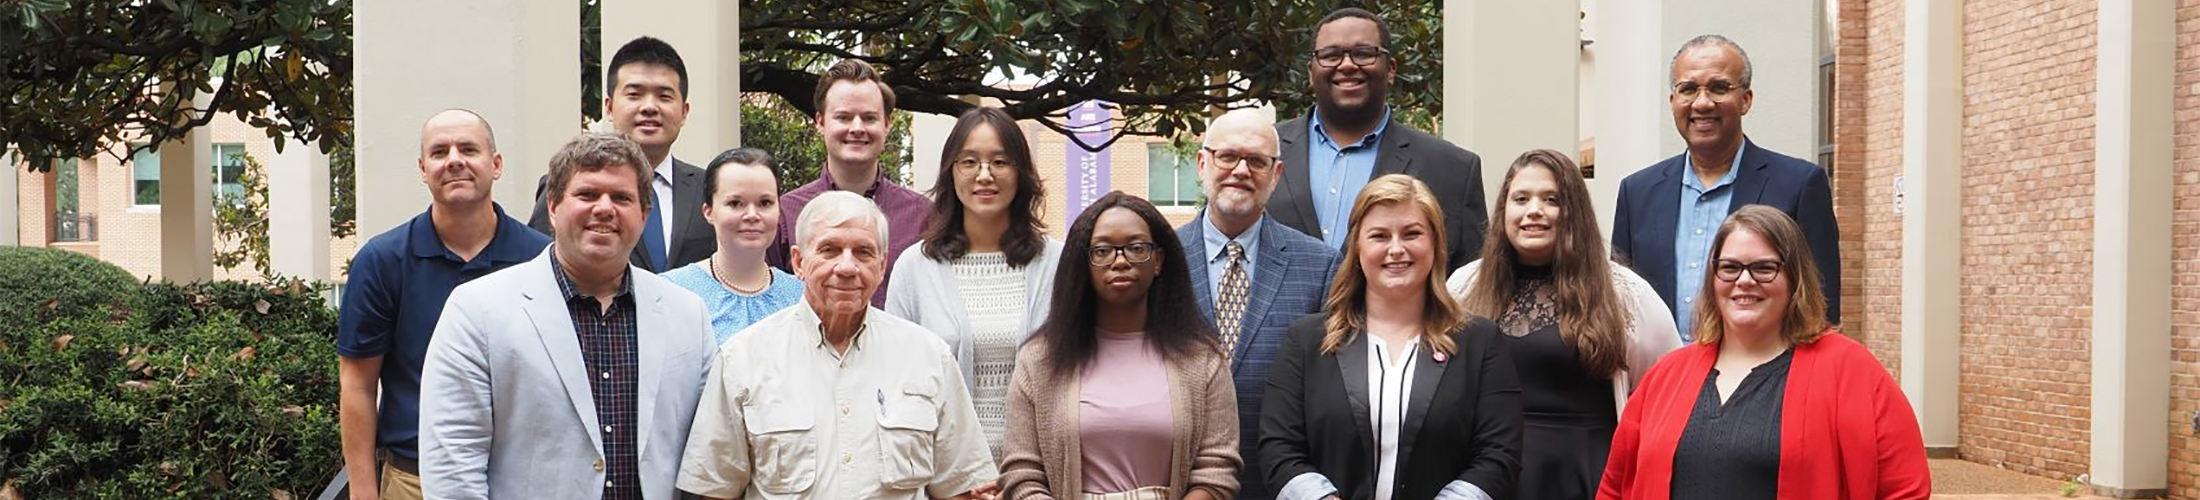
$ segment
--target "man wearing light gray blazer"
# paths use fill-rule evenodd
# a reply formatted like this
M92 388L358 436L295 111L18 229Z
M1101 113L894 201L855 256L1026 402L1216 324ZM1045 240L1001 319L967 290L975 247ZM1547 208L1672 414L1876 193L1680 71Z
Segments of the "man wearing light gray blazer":
M444 308L426 355L422 390L420 462L423 495L438 499L540 498L671 499L677 495L673 482L715 348L708 315L698 297L652 273L629 264L627 257L640 236L650 203L641 150L625 137L584 133L552 158L547 211L555 231L552 246L537 258L457 287Z

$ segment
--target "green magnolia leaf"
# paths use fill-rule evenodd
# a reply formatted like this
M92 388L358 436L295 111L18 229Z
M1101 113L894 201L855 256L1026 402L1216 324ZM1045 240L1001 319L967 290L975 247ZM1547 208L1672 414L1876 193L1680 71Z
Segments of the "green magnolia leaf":
M37 10L50 12L64 10L68 8L68 2L65 0L27 0L25 4Z

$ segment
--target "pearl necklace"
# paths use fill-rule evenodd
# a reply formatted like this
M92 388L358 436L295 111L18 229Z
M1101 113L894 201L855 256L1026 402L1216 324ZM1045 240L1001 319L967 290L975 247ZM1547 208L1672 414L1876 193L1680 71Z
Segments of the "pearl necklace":
M767 271L767 281L762 285L757 287L753 290L746 290L720 275L719 269L716 263L716 255L712 255L709 259L710 260L709 267L712 277L728 289L737 293L745 295L754 295L760 293L769 287L773 278Z

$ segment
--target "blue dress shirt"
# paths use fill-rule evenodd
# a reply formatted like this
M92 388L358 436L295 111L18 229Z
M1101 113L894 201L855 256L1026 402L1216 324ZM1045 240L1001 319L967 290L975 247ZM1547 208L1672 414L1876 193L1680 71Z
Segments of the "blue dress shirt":
M1742 154L1739 148L1726 173L1710 187L1702 186L1701 177L1696 175L1690 156L1683 154L1683 178L1675 237L1676 305L1675 317L1679 333L1683 342L1693 342L1691 304L1700 291L1711 244L1718 229L1728 215L1734 189L1732 185L1736 178Z
M1312 192L1314 208L1323 234L1312 235L1328 244L1334 250L1341 250L1343 242L1349 237L1349 218L1353 202L1370 179L1377 161L1380 143L1387 130L1391 115L1386 108L1384 117L1376 129L1354 144L1340 146L1327 135L1318 112L1308 112L1311 142L1306 169Z

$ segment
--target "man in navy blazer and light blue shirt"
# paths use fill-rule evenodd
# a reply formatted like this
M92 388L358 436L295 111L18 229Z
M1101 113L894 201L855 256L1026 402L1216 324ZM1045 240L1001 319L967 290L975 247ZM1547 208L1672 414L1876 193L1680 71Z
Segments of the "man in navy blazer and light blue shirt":
M1339 262L1335 252L1322 242L1265 216L1266 203L1286 165L1275 157L1278 141L1270 119L1253 110L1237 110L1216 119L1206 133L1197 160L1207 205L1200 216L1177 230L1185 248L1196 299L1219 332L1229 353L1239 410L1241 454L1249 465L1256 463L1261 403L1272 361L1292 320L1319 311ZM1258 467L1241 468L1239 499L1264 500L1273 496ZM1237 303L1223 305L1224 292L1235 286ZM1234 260L1240 266L1238 277L1229 272Z
M426 499L542 498L675 499L674 479L716 347L708 314L697 296L646 270L629 264L629 254L641 236L650 204L645 155L633 142L615 134L582 134L551 159L547 211L554 230L552 247L534 259L461 285L451 294L428 348L423 375L420 432L420 471Z
M1712 249L1711 242L1727 215L1748 204L1770 205L1792 216L1803 229L1820 272L1829 323L1839 324L1841 283L1837 225L1832 208L1830 185L1825 171L1814 164L1755 146L1742 132L1742 119L1753 103L1750 62L1739 45L1719 35L1704 35L1688 41L1674 56L1671 72L1673 83L1669 99L1677 128L1688 145L1688 151L1628 176L1622 183L1617 202L1612 241L1614 254L1630 262L1630 268L1647 280L1673 310L1683 342L1693 340L1692 313Z

